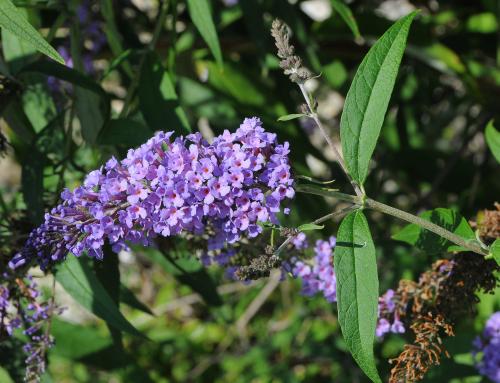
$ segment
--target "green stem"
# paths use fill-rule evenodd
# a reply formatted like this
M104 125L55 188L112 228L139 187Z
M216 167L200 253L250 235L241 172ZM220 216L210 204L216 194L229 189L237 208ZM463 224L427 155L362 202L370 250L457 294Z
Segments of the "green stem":
M442 227L422 218L371 199L367 198L365 201L365 206L372 209L395 217L408 222L415 224L436 234L448 240L453 243L476 253L483 255L488 255L487 251L474 241L470 241L465 239L460 236L453 233Z
M296 185L296 191L308 194L312 194L327 197L333 197L343 201L349 202L355 204L362 206L362 198L357 196L339 192L333 189L323 188L307 185Z
M332 189L320 188L307 185L298 185L295 191L304 193L318 195L326 197L333 197L343 201L349 202L395 217L410 223L415 224L446 239L455 244L478 254L485 256L489 254L487 250L482 248L477 242L465 239L460 236L455 234L444 228L422 218L398 209L376 201L369 198L364 199L361 197L338 192Z
M314 120L319 129L327 143L333 152L336 161L339 165L348 179L351 183L354 189L357 196L361 196L364 195L362 188L354 181L350 175L343 158L337 149L331 138L324 127L319 118L311 102L311 98L308 92L305 87L303 83L297 83L305 100L308 108L310 117Z
M324 216L319 218L312 222L312 224L314 224L318 225L333 218L334 217L341 215L346 214L361 207L361 205L353 204L353 205L346 207L346 208L334 211Z

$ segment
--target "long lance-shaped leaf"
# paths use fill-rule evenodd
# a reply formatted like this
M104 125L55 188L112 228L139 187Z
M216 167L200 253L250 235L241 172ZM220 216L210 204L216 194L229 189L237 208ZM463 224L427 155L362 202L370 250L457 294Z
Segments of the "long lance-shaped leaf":
M119 330L141 337L145 337L142 333L137 330L123 315L113 300L90 267L83 258L79 259L71 254L56 272L56 279L73 298L83 307L97 316L105 320L107 324Z
M343 153L349 173L359 184L363 184L367 175L369 162L375 148L395 82L398 70L405 47L409 29L416 12L414 12L397 21L373 46L360 64L348 93L341 119L340 130Z
M18 37L24 40L33 46L40 52L60 63L65 64L64 60L60 55L39 33L26 19L22 14L10 0L0 0L0 27L9 31Z
M358 26L356 21L350 9L347 5L343 3L343 0L331 0L332 7L336 10L353 33L355 38L359 38L360 34Z
M338 230L334 260L337 282L338 318L344 338L355 360L368 377L374 382L381 382L376 368L373 349L377 319L378 297L378 281L375 249L366 219L362 211L355 211L344 218Z
M210 49L220 67L223 63L221 50L217 33L210 10L209 2L206 0L187 0L188 9L191 19Z

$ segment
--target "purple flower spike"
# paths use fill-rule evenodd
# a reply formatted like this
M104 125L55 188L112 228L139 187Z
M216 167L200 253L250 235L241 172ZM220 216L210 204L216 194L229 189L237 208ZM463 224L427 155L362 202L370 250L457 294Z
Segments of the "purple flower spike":
M399 334L404 333L406 330L402 321L401 321L396 309L395 294L395 290L389 289L379 298L378 313L379 317L376 329L376 337L382 337L388 333L393 332L391 333Z
M170 236L185 233L210 233L209 250L222 249L226 244L239 241L242 236L254 237L262 231L257 222L277 222L276 214L282 211L281 201L293 197L294 192L288 157L288 144L279 145L275 134L266 132L259 118L246 119L234 133L226 131L209 145L198 133L170 141L171 133L159 132L139 148L129 150L126 158L120 162L112 157L103 168L89 173L82 186L72 192L65 190L61 195L64 202L46 214L44 223L31 233L24 249L10 261L11 269L35 259L44 270L54 262L63 260L69 251L78 256L86 251L91 257L102 258L102 245L107 241L117 250L126 248L126 242L148 244L157 236Z
M312 296L319 292L323 293L324 297L330 302L336 302L336 277L333 264L333 252L336 242L336 238L332 236L328 241L322 240L318 240L314 249L315 256L310 264L300 261L296 261L292 271L294 277L302 279L302 294L308 296ZM292 242L297 249L302 249L307 247L306 237L303 233L299 233Z
M476 359L476 366L481 375L487 377L496 383L500 383L500 311L493 314L488 320L481 336L476 338L473 345L473 354ZM482 353L482 357L479 357L479 353Z

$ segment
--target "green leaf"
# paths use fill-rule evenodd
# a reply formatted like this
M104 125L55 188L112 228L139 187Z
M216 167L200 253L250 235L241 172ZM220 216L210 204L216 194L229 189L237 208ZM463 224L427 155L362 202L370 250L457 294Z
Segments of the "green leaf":
M148 249L145 253L149 258L160 266L168 273L174 276L180 282L188 286L202 297L207 304L211 306L221 306L222 300L218 293L214 282L200 262L188 254L181 254L183 258L178 258L174 259L170 254L153 249Z
M140 109L146 121L152 130L173 130L180 134L185 134L191 131L186 115L181 107L173 84L168 73L163 66L157 54L152 52L146 56L141 74L141 78L138 90Z
M379 287L378 280L375 250L368 224L364 215L361 211L355 211L346 216L342 221L337 234L337 244L335 250L334 263L337 280L337 295L338 317L342 332L349 349L357 363L369 378L375 382L381 382L376 367L373 350L377 317Z
M85 141L91 145L95 144L100 131L101 131L107 118L106 112L109 112L101 97L95 93L86 89L76 87L74 91L75 99L76 113L80 121L82 134Z
M95 273L97 278L113 301L115 306L119 308L120 296L120 279L119 260L117 255L112 250L110 245L107 243L103 247L104 257L101 261L93 263ZM119 349L123 348L121 331L117 329L111 324L107 323L108 328L110 332L115 346Z
M65 262L58 269L56 275L56 279L73 298L83 307L104 320L110 325L117 329L141 337L145 337L137 329L130 324L120 311L112 299L89 266L87 260L82 258L78 258L70 254Z
M371 156L375 148L394 85L401 60L405 47L407 37L411 23L417 12L413 12L398 21L377 41L364 58L357 71L346 98L344 109L341 118L340 130L342 147L347 167L351 176L361 185L365 181Z
M95 144L97 138L99 133L108 119L110 113L109 100L101 95L80 87L75 87L74 92L76 114L80 122L82 135L85 141L91 145ZM71 43L71 53L75 69L83 73L84 69L82 54L82 38L78 22L71 25L70 35Z
M23 39L4 28L1 28L1 36L3 56L11 74L17 73L22 67L31 61L37 52L35 47ZM33 14L26 9L20 7L19 11L22 16L27 19Z
M153 132L141 123L129 118L122 118L120 119L115 119L108 121L108 122L101 132L98 138L98 143L105 145L121 145L127 147L133 147L141 145L151 137L153 136Z
M355 38L359 38L360 34L358 26L356 21L349 7L345 4L344 4L342 0L331 0L332 7L337 11L350 29L353 33Z
M305 117L308 115L301 113L297 114L290 114L282 116L277 119L277 121L287 121L303 117Z
M37 150L36 147L32 147L23 159L22 170L22 191L24 200L26 204L28 217L33 224L39 226L43 221L44 212L43 193L43 174L45 159L44 155Z
M500 239L496 239L492 245L490 247L490 253L492 254L493 258L497 263L499 266L500 264Z
M485 137L487 144L494 156L496 160L500 163L500 133L499 131L495 129L493 120L491 120L488 124L485 131Z
M139 300L130 289L128 289L125 285L121 284L120 289L120 298L121 302L133 308L148 314L154 316L154 314L151 309Z
M25 113L22 107L20 100L14 99L7 105L2 114L2 116L7 122L9 126L22 141L26 144L30 144L34 141L36 137L36 133L31 123Z
M495 33L498 29L498 25L497 18L494 13L490 12L485 12L483 13L475 14L471 16L467 19L466 27L469 32L478 33Z
M87 325L83 326L78 325L63 321L53 317L51 328L51 335L53 335L55 339L55 346L50 352L53 354L70 359L78 359L86 355L88 355L103 349L111 345L110 339L102 336L99 331Z
M5 383L14 383L14 382L11 378L8 372L4 368L0 367L0 382Z
M100 0L100 7L102 15L105 21L103 28L106 35L107 41L110 47L113 54L118 57L122 56L124 54L124 50L122 42L122 38L119 34L113 7L113 0ZM127 74L132 79L135 75L129 62L125 60L124 65L124 69Z
M54 77L60 80L62 80L77 86L94 92L104 97L107 97L105 92L102 87L95 82L92 78L74 69L55 62L47 61L37 61L22 68L20 74L36 73Z
M248 76L238 67L227 62L224 67L224 72L213 62L200 62L200 69L204 70L208 69L208 84L225 95L243 105L262 107L269 107L269 101L266 97L264 91L258 85L254 79Z
M135 51L131 49L127 49L121 53L111 61L102 76L102 80L109 76L112 72L122 65L127 60L132 57L139 53L138 51Z
M437 235L426 230L415 224L410 224L391 237L395 240L405 242L422 250L430 254L440 253L444 251L468 251L467 249L460 247ZM420 216L425 219L434 223L468 240L475 241L475 235L468 223L459 213L450 209L438 208L433 210L424 212Z
M65 64L64 59L59 54L38 32L26 19L23 15L13 4L10 0L0 0L0 27L9 31L30 44L40 52L60 63Z
M201 35L209 47L219 66L222 67L223 62L222 55L216 30L211 14L209 3L207 0L187 0L188 9L191 19Z
M324 228L324 225L318 225L311 223L305 223L307 224L300 225L298 228L299 231L307 231L320 230Z

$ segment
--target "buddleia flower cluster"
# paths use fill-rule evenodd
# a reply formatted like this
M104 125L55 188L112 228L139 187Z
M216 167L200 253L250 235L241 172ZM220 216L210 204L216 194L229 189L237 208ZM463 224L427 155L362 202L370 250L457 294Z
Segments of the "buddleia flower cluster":
M336 293L336 277L333 264L333 250L336 244L336 238L332 236L327 240L317 240L314 249L314 257L309 261L303 261L299 260L295 261L292 270L292 275L296 278L300 278L302 282L302 294L306 296L313 296L320 292L330 302L334 302L337 300ZM307 240L304 233L299 233L293 240L293 245L298 249L303 249L307 248Z
M488 320L481 336L476 338L474 342L474 347L473 354L476 359L476 366L481 374L496 383L500 383L500 311L493 314Z
M82 185L73 191L65 190L61 195L63 202L45 215L44 223L31 233L24 248L8 263L13 269L36 260L44 271L53 263L63 260L69 251L78 257L86 252L90 257L103 258L103 244L108 241L116 253L127 248L127 243L150 245L156 236L170 237L187 233L199 236L208 236L208 250L222 249L226 244L232 244L244 237L253 238L262 232L259 222L278 223L277 217L283 201L294 196L293 180L288 159L289 143L278 144L276 135L265 131L259 118L247 118L233 134L226 130L210 144L198 133L172 139L173 132L160 132L137 149L131 149L122 161L112 158L102 167L89 173Z
M22 348L26 356L25 361L26 367L25 382L38 382L46 368L46 354L48 349L53 346L53 339L46 331L47 324L51 317L62 312L52 301L44 301L37 285L32 276L20 277L12 273L5 272L2 276L2 281L0 285L0 339L14 336L16 331L20 331L29 339Z

